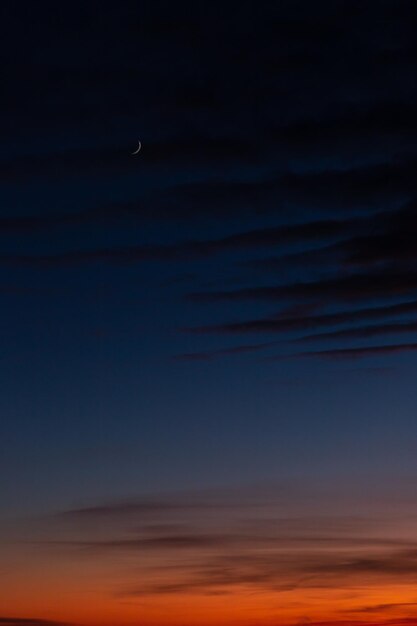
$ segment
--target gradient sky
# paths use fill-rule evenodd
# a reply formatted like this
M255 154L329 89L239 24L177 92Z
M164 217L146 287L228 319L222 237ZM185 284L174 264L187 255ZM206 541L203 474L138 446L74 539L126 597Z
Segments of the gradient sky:
M416 21L411 0L281 0L274 2L7 1L1 2L0 203L1 394L0 399L0 626L154 626L417 625L417 128Z

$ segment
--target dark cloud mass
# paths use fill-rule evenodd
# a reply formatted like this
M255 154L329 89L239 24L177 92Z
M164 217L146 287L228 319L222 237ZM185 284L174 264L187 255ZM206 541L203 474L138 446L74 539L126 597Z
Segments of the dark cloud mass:
M317 4L284 2L269 6L264 13L244 2L238 14L230 8L167 8L161 21L150 7L139 12L129 1L115 16L105 3L95 33L93 58L87 27L96 17L87 4L76 19L70 14L66 26L88 42L86 51L68 58L68 36L52 37L55 54L49 59L33 46L54 23L54 12L28 10L31 26L25 37L25 46L12 55L3 75L5 93L1 126L6 142L13 136L13 148L0 153L0 179L6 191L0 218L0 233L5 244L0 257L0 271L18 276L19 284L0 288L3 294L29 289L21 284L25 272L44 269L101 273L144 267L150 283L176 290L176 303L185 297L173 319L207 316L207 324L178 323L196 334L261 332L272 337L259 345L207 346L172 350L176 361L215 361L222 357L254 353L274 343L274 334L321 329L322 333L297 338L302 341L343 341L414 332L416 308L401 302L417 296L417 183L417 135L414 55L416 22L410 1L362 4L323 0ZM270 303L292 307L305 302L325 311L306 316L262 316L261 308ZM186 295L175 277L184 274L184 264L193 265L194 289ZM408 320L358 328L361 321L381 320L408 312ZM9 6L10 32L21 23L20 13ZM143 148L136 159L129 153L139 137ZM16 200L16 189L31 188L30 196ZM53 206L44 197L46 186L53 190ZM30 117L21 103L31 101ZM240 320L230 319L238 307ZM333 333L333 325L345 326Z

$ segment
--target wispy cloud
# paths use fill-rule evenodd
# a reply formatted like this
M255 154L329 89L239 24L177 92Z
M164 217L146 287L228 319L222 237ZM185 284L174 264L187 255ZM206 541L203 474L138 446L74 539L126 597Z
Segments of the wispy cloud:
M248 301L284 301L289 299L302 300L308 300L319 298L326 301L338 302L349 302L368 299L402 295L413 293L417 288L417 272L411 269L400 272L391 270L369 273L357 273L344 276L338 276L317 281L299 282L288 284L245 288L232 291L200 292L189 294L188 299L195 302Z
M260 555L255 552L214 556L191 567L189 574L185 571L180 581L175 583L158 583L154 585L144 585L139 589L130 591L131 595L144 593L151 594L188 593L207 593L213 589L226 590L237 587L251 587L274 591L315 588L332 588L337 584L357 584L364 580L369 584L377 585L382 579L411 580L417 573L416 550L390 552L385 550L371 552L365 556L360 556L359 550L355 556L355 549L351 547L349 551L341 545L332 552L321 549L307 550L300 554L291 548L266 555Z
M183 328L187 332L201 333L239 334L267 332L272 333L281 333L290 331L307 330L370 320L375 320L413 313L417 313L417 300L384 306L348 310L340 312L317 315L309 315L295 314L290 316L280 313L270 317L240 322L233 322L217 325Z
M316 357L328 359L350 359L399 354L406 352L413 352L417 351L417 343L407 343L403 344L370 346L354 348L345 348L296 353L296 357Z
M74 558L79 554L82 559L101 559L103 563L125 562L127 582L116 594L124 596L154 596L176 594L196 594L297 591L312 589L333 589L338 586L365 584L374 587L396 580L397 584L409 584L417 573L417 544L411 527L405 530L402 518L388 513L387 499L383 500L385 512L373 510L358 497L300 489L288 488L214 491L200 494L185 494L152 500L141 498L70 510L44 520L49 536L26 538L24 547L58 551L63 559L68 552Z
M388 603L378 604L370 606L365 606L354 608L349 609L348 613L367 613L382 612L400 609L407 609L411 607L417 607L417 602L403 602L401 603Z
M175 360L184 361L209 361L214 360L220 357L238 355L248 353L258 352L265 349L276 345L276 342L268 342L264 343L251 345L243 345L227 348L209 351L201 352L188 353L175 355Z
M414 333L417 332L417 322L406 322L402 323L393 323L370 326L363 326L355 328L345 329L331 332L319 333L312 335L305 335L293 340L294 343L327 340L352 339L370 338L376 336L394 334Z
M98 261L116 262L121 261L139 262L145 260L188 260L212 255L221 252L233 250L269 247L284 244L296 243L303 241L325 240L330 237L345 235L348 229L354 229L363 223L364 219L352 219L350 220L320 220L304 223L290 224L241 232L220 238L208 240L194 240L167 245L152 244L81 251L71 251L54 255L32 256L1 256L0 260L4 263L41 266L60 265ZM109 207L102 210L88 211L71 214L13 218L0 218L0 230L30 231L48 227L86 223L95 219L111 218L137 215L139 211L123 210Z

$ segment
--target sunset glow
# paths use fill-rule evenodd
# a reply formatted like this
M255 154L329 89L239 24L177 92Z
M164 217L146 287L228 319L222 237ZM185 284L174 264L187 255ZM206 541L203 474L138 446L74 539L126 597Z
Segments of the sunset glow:
M266 1L142 0L3 0L0 4L2 62L0 112L0 626L417 626L417 151L416 0L282 0Z

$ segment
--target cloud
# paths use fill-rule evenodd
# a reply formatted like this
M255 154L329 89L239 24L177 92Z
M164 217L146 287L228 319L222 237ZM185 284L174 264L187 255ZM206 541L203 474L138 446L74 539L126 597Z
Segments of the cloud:
M252 345L244 345L210 351L189 353L175 355L174 359L181 361L210 361L220 357L227 356L237 355L241 354L257 352L276 345L276 342L269 342L265 343Z
M373 149L369 142L375 142L378 149L393 150L404 149L404 145L414 146L417 133L415 126L415 106L409 102L390 100L374 103L347 103L336 112L330 112L325 116L307 117L303 120L288 125L276 130L274 135L277 141L284 142L288 150L296 154L301 154L310 149L312 153L333 154L339 156L344 153L351 156L357 152L359 145L368 150ZM393 62L395 58L395 52L386 50L379 57L387 62ZM396 61L407 61L406 50L397 50L397 56Z
M100 260L110 262L127 261L131 262L147 260L185 260L207 256L226 251L268 247L284 244L297 243L301 241L322 240L334 236L346 236L346 232L363 225L367 220L362 219L334 220L319 220L305 223L287 224L281 226L250 230L211 240L194 240L167 245L132 246L119 248L111 248L63 253L47 256L2 256L0 260L4 263L41 266L60 265L92 262ZM96 219L120 218L139 214L133 208L120 211L115 207L101 210L93 210L71 214L63 214L15 218L0 218L0 230L21 232L66 225L76 225L90 222Z
M327 340L352 339L370 338L371 337L390 334L394 334L413 333L417 332L417 322L406 322L402 323L394 323L371 326L365 326L357 328L344 329L336 331L303 336L293 340L294 343Z
M66 213L0 217L0 233L20 234L120 220L123 228L144 217L157 227L161 220L184 220L185 227L172 229L174 242L167 244L157 231L155 244L139 241L124 240L121 229L116 243L104 234L104 244L93 235L94 246L58 243L53 253L42 251L32 255L18 243L0 258L4 268L55 268L102 263L112 265L160 262L173 265L231 251L237 254L240 289L190 294L191 301L236 302L312 302L321 307L359 301L370 306L374 299L392 299L416 293L416 165L413 80L414 24L408 2L369 3L358 11L337 0L336 6L281 3L262 12L245 9L238 14L225 6L220 21L215 11L173 11L163 23L151 10L140 16L132 7L115 12L102 11L94 42L94 62L89 58L92 44L85 26L94 18L90 9L84 7L81 19L68 15L68 23L84 46L67 59L68 34L57 38L54 18L46 11L30 11L23 20L11 11L10 24L24 34L24 45L11 60L4 74L2 136L13 138L13 150L6 150L0 161L0 180L14 184L78 178L93 181L139 175L150 184L128 189L120 201L110 199L102 205ZM280 332L325 328L325 319L318 316L287 321L273 317L201 327L194 332ZM245 346L177 355L182 360L207 360L226 355L253 352L263 348ZM50 32L56 53L47 63L40 54L27 54ZM268 286L264 275L247 272L248 264L280 271L278 283ZM138 160L130 157L132 127L144 146ZM229 217L251 219L242 232L223 227ZM211 234L202 236L201 218L219 220ZM247 252L266 249L277 258L252 259ZM336 313L328 326L345 323ZM108 136L108 143L98 148L97 137ZM43 135L42 152L38 151L37 133ZM24 103L31 101L31 118L27 117ZM356 33L356 46L351 46L351 32ZM203 276L200 284L208 285L211 277ZM115 51L109 65L108 49ZM216 50L209 44L215 34ZM178 241L185 231L188 241ZM249 51L257 49L256 61Z
M99 557L109 562L124 560L134 566L130 584L118 592L125 596L191 593L204 594L257 591L273 591L315 588L332 588L336 585L355 584L379 585L382 580L390 581L395 578L408 583L417 573L417 549L414 539L392 515L392 502L384 491L383 501L390 513L371 511L357 497L341 493L338 485L337 495L293 488L212 491L157 499L140 498L67 511L46 520L48 532L23 543L58 551L63 557L70 550L72 560L78 552L82 559ZM141 558L142 552L147 554L145 561Z
M283 176L280 182L283 195L294 201L303 202L323 209L327 206L333 211L339 208L362 208L368 211L370 206L375 205L381 202L386 202L388 198L411 198L417 194L417 185L412 178L412 171L416 164L414 156L403 159L395 159L390 162L348 169L332 170L301 174L291 173Z
M199 292L188 294L188 300L196 302L247 301L275 301L292 299L299 300L309 300L319 298L324 301L334 301L348 302L367 299L390 297L412 293L417 290L417 271L411 269L400 272L390 270L368 273L357 273L339 276L313 281L303 281L287 284L272 286L245 288L233 291Z
M375 585L384 580L401 579L412 580L417 573L417 563L416 550L392 551L382 551L361 556L352 547L350 553L341 547L332 551L320 550L299 552L295 550L279 551L260 554L255 551L238 554L231 553L200 560L198 564L184 569L179 581L144 585L137 589L126 590L126 595L159 595L185 593L210 593L214 590L222 591L226 593L232 589L259 589L277 592L313 588L323 589L345 584L353 585L365 580L368 585Z
M215 251L219 251L236 248L267 247L282 244L296 243L304 241L312 241L341 236L346 236L346 232L353 229L361 227L367 221L363 218L355 219L333 219L310 221L302 223L288 224L279 226L253 230L228 236L223 238L207 242L199 242L200 245L210 247Z
M281 270L289 266L296 267L316 266L319 268L339 264L343 267L356 266L369 266L375 264L413 263L416 259L415 246L413 246L414 239L417 235L417 218L415 201L407 204L404 208L393 211L381 211L361 219L345 220L346 227L343 237L339 237L338 241L316 248L282 254L278 256L260 259L252 259L241 263L241 267L250 267L262 270ZM356 234L351 235L356 228Z
M161 552L183 550L210 549L220 548L229 545L239 543L240 537L232 537L229 535L200 533L190 534L179 532L174 535L159 535L152 537L140 537L128 539L117 538L100 541L88 540L90 541L57 541L43 542L42 545L46 545L64 548L73 548L91 551L98 553L105 553L111 551L127 552L132 553L138 551L154 551Z
M301 352L293 356L300 357L315 357L327 359L351 359L398 354L417 351L417 343L407 343L405 344L372 346L353 348L345 348L307 352Z
M171 514L180 511L186 511L216 506L212 503L203 501L197 499L143 498L138 498L130 500L111 502L110 503L64 511L57 514L57 518L68 519L83 519L92 521L105 518L130 518L133 516L150 516Z
M231 514L249 503L250 507L253 500L245 493L241 495L235 490L220 490L208 490L197 493L192 492L157 496L144 496L126 499L120 499L56 512L48 518L55 524L67 526L71 528L73 524L89 527L96 528L100 525L112 527L135 524L146 525L146 529L159 531L162 529L165 534L171 525L180 521L182 525L184 519L190 520L201 515L208 516L214 513L227 512ZM287 497L287 493L284 488L281 497ZM163 527L159 526L163 522Z
M197 214L213 211L226 217L247 210L256 215L271 214L284 215L297 209L304 215L306 207L322 212L362 213L366 215L372 212L393 209L417 196L417 185L414 178L416 159L411 156L407 158L399 158L383 163L340 169L326 169L318 171L296 172L277 171L274 175L247 181L215 180L180 184L169 191L170 200L175 205L179 204Z
M369 613L389 611L394 610L412 607L417 607L417 602L404 602L400 603L388 603L380 604L369 606L364 606L347 610L347 612L352 613Z
M415 248L412 243L417 234L417 208L415 200L403 209L391 213L376 215L372 220L373 228L371 233L363 233L339 245L345 256L345 263L364 266L375 263L411 262L417 259Z
M202 257L225 251L273 246L306 240L321 240L336 235L343 235L348 228L355 228L364 221L363 220L326 220L295 224L284 225L272 228L256 229L211 240L197 240L168 245L160 245L132 246L60 253L52 255L34 256L17 255L0 257L0 262L14 265L53 266L59 266L100 261L111 262L125 262L185 260ZM92 211L70 215L36 217L30 218L0 218L0 230L33 230L46 227L85 223L96 218L115 217L117 211L109 209L102 213Z
M323 573L332 575L343 574L365 574L389 576L417 575L417 549L398 551L386 555L383 554L371 556L348 558L343 560L329 559L329 563L317 563L312 566L313 573Z
M276 333L292 331L313 329L367 320L373 320L411 313L417 313L417 300L379 307L372 307L319 315L302 315L296 314L289 317L280 314L270 317L216 325L183 328L183 332L232 334L239 333L257 333L261 332Z

